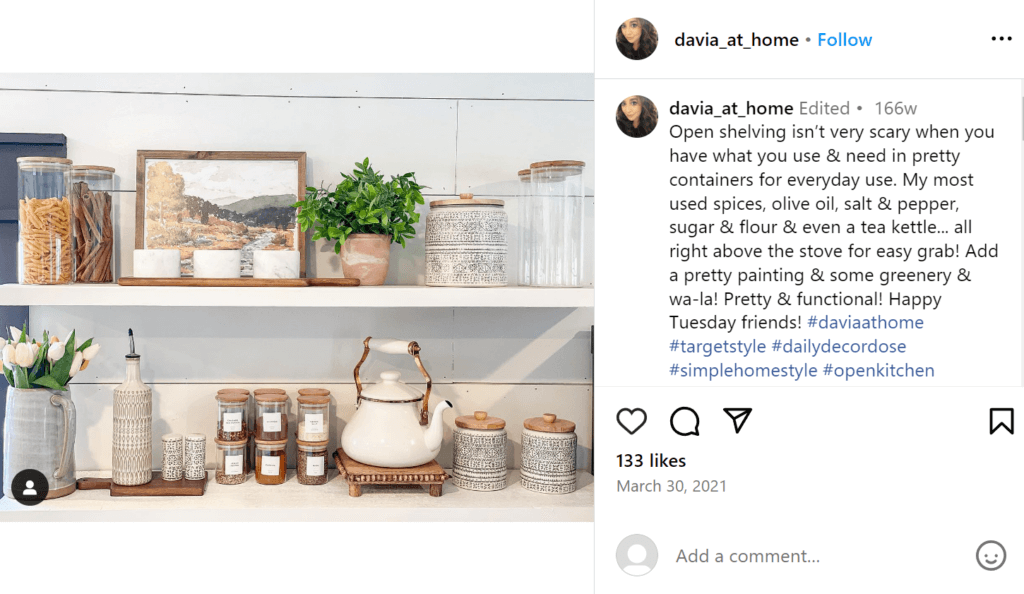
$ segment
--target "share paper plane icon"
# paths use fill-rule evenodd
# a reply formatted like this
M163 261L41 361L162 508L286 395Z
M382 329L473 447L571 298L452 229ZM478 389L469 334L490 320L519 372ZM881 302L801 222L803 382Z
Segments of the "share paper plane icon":
M739 434L742 428L746 422L753 408L723 408L724 412L732 419L736 434Z

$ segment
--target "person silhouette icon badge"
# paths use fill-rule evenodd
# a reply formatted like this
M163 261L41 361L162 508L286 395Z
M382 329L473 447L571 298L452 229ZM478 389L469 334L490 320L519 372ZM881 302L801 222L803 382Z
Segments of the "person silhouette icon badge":
M622 571L634 577L638 577L648 574L655 568L658 558L658 550L653 540L643 534L634 534L623 539L618 546L616 552L616 561Z
M49 485L47 479L40 471L33 469L26 469L17 473L13 478L11 484L11 491L15 500L23 505L30 506L34 506L46 499L49 489Z

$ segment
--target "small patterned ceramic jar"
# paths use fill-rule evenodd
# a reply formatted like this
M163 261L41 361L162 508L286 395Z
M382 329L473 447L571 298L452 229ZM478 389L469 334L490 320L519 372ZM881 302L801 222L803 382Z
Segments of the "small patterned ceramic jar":
M453 444L454 449L453 484L460 488L476 491L497 491L507 487L507 465L506 461L507 441L506 422L502 419L488 416L485 411L477 411L471 416L456 417Z
M162 436L163 455L162 466L162 476L163 480L172 481L182 480L183 476L183 436L180 434L166 434Z
M427 219L425 246L427 286L472 287L498 287L507 285L507 241L508 217L502 200L486 199L474 199L472 194L461 194L460 199L432 201Z
M555 414L549 414L525 420L522 438L522 455L521 474L523 487L532 491L551 494L566 494L576 491L576 457L577 437L574 432L575 423L557 418Z
M186 435L184 441L184 478L187 480L204 480L206 477L205 465L206 461L206 436L202 434L194 434Z

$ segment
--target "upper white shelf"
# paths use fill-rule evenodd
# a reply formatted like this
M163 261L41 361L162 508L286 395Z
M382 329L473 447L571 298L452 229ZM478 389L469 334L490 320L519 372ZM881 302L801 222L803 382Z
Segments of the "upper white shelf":
M594 306L594 288L547 288L525 287L483 288L450 288L388 285L375 287L254 287L238 288L216 287L124 287L112 284L34 285L0 284L0 305L43 306L157 306L230 307L502 307L529 308L577 308Z

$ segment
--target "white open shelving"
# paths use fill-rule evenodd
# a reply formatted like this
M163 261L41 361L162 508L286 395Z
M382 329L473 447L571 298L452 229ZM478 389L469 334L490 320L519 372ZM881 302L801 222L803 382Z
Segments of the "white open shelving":
M77 491L66 497L43 502L29 508L7 497L0 499L0 521L371 521L393 521L580 522L594 522L594 493L593 476L583 471L577 475L578 488L574 493L561 495L540 494L522 488L517 470L510 470L507 489L491 492L473 492L456 488L450 480L445 482L442 497L430 497L423 486L364 486L362 497L350 498L346 481L330 470L328 483L320 486L305 486L297 482L294 471L289 471L286 484L273 486L259 485L251 473L244 484L229 486L217 484L211 470L206 495L198 497L111 497L107 490ZM83 472L79 476L108 476L110 474Z
M112 284L32 285L0 284L0 304L20 306L138 306L247 307L467 307L553 308L594 307L594 291L593 287L577 288L505 287L497 288L452 288L392 285L368 287L126 287Z

